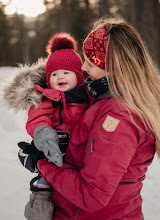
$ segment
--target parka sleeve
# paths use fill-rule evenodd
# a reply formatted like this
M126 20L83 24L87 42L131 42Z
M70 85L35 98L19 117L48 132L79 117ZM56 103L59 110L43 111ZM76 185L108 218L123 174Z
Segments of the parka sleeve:
M36 128L42 125L44 125L52 128L52 120L51 120L53 116L54 110L53 106L52 105L51 101L45 100L40 103L40 104L37 108L34 106L31 107L28 113L28 117L26 125L26 129L29 135L33 138L33 133Z
M57 169L56 166L51 163L40 161L39 160L38 165L39 169L46 180L53 185L54 188L60 193L68 200L78 207L88 212L94 212L102 208L108 204L112 197L123 176L127 171L127 169L136 151L138 144L138 129L132 121L117 114L112 113L110 115L118 120L119 122L116 128L113 132L107 131L104 125L107 116L106 114L99 120L95 122L89 137L87 147L84 158L82 170L79 170L72 166L64 163L63 167ZM86 132L82 127L76 126L74 131L72 135L78 134L77 132L81 131L82 133Z

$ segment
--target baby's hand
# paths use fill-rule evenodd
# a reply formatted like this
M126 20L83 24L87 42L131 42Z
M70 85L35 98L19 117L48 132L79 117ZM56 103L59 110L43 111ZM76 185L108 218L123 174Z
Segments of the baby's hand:
M36 129L33 134L34 138L34 143L37 149L43 152L44 152L44 154L48 159L59 167L62 167L63 165L63 157L58 144L58 138L57 134L55 130L49 127L42 125L44 126L40 126L37 128Z

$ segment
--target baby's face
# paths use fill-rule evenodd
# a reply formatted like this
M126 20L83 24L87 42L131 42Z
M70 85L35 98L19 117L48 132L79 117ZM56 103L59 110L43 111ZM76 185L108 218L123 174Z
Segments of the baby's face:
M51 73L50 78L50 82L49 80L50 86L50 87L56 90L63 91L63 92L71 90L77 86L77 79L76 74L72 71L61 69L60 70L56 70Z

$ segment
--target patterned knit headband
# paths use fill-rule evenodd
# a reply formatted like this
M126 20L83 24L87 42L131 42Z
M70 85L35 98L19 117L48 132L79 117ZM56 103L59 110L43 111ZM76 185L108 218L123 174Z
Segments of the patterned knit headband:
M89 34L87 38L85 40L83 46L83 51L88 58L93 64L102 69L105 70L105 63L106 49L108 41L108 36L105 30L104 26L102 26L97 29Z

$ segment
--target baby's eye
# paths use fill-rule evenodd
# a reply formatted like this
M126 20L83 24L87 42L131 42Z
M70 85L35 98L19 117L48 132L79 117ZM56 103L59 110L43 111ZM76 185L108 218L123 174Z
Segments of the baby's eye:
M52 73L51 76L56 76L56 73Z
M64 74L69 74L69 72L64 72Z

